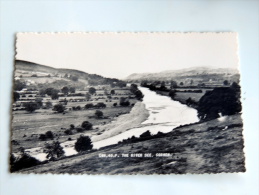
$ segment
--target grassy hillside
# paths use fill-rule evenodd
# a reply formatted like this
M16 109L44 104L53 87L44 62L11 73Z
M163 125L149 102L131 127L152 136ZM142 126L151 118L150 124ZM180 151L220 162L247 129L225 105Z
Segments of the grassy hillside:
M23 77L33 79L38 81L39 79L40 78L45 77L55 78L55 80L61 80L70 81L73 76L77 77L79 81L85 83L85 84L89 83L91 85L95 85L112 84L116 83L119 84L123 82L119 80L111 78L106 78L99 75L93 74L89 74L82 71L77 70L73 69L60 69L54 68L47 66L34 63L20 60L16 60L15 63L15 76L19 78L21 74L22 76ZM37 75L37 77L30 77L33 75Z
M24 173L28 172L43 173L68 173L81 174L85 173L90 174L166 174L174 173L175 174L196 173L200 173L241 172L245 172L244 161L242 131L242 122L240 114L230 116L205 122L180 127L167 134L146 138L147 140L144 141L124 143L109 147L99 150L64 158L58 161L52 162L20 171ZM123 157L122 154L136 155L134 157ZM137 154L147 155L146 157L137 157ZM111 154L113 154L113 157L103 157ZM149 156L146 154L152 154Z
M207 82L211 81L213 82L222 84L223 80L227 80L231 82L237 82L238 84L239 78L239 73L237 69L223 68L198 67L194 67L196 68L191 68L176 70L172 70L164 71L156 73L135 73L128 76L128 77L124 79L131 82L134 81L138 81L140 82L144 80L151 81L155 81L157 80L162 81L166 81L175 80L180 83L181 82L185 83L186 84L190 84L191 79L193 82L193 84L197 84L203 82Z

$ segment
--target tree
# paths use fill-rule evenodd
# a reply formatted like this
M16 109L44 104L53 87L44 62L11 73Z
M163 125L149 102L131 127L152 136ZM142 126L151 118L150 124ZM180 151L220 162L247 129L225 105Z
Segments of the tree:
M53 95L52 94L52 90L53 92L54 88L49 88L45 89L45 94L47 94L49 96Z
M115 94L115 90L111 90L110 94L111 92L111 95L113 95Z
M185 84L182 82L180 82L180 85L183 86Z
M51 97L53 100L60 98L59 97L58 92L59 91L54 89L52 92Z
M89 136L85 136L81 135L77 140L75 144L75 149L78 153L79 152L90 150L93 148L92 142Z
M66 86L65 86L61 89L62 93L64 93L66 96L68 94L69 90L70 89Z
M55 111L59 113L63 113L65 110L65 106L64 106L61 104L58 104L54 105L53 111Z
M135 91L135 96L138 100L142 100L144 96L140 90L136 90L138 91Z
M11 172L13 172L23 169L38 165L40 164L40 161L33 157L32 157L28 154L24 152L20 155L22 156L16 157L12 154L10 158L10 162L11 168L10 166Z
M89 104L87 104L85 105L85 109L93 108L95 106L91 103Z
M32 113L33 112L37 109L38 109L38 104L35 102L26 102L28 103L24 103L25 110Z
M19 91L25 88L26 88L26 83L22 81L18 80L15 80L14 85L14 89L15 91Z
M19 101L20 96L18 92L13 92L13 100L15 103L18 99Z
M58 141L54 141L53 143L46 143L43 151L47 154L47 159L51 160L55 160L63 156L64 156L65 153L63 149Z
M45 134L47 138L52 139L54 138L54 135L52 131L47 131Z
M172 80L170 86L171 89L177 88L177 82Z
M102 102L100 102L96 104L95 107L98 108L105 108L106 106L106 104Z
M215 89L211 91L207 91L201 98L198 103L198 117L202 120L211 120L216 118L219 117L220 112L222 116L227 115L232 115L240 112L242 108L241 106L240 97L240 86L239 88L237 84L233 85L230 87L225 87L215 88Z
M96 89L94 87L90 87L89 89L89 93L92 95L96 93Z
M113 106L116 107L117 105L117 103L114 103Z
M103 117L103 112L99 110L96 110L95 115L98 119L99 118Z
M169 96L171 97L172 100L175 96L176 94L176 91L174 90L170 90L169 92Z
M91 130L93 125L89 122L88 121L84 121L81 125L82 128L86 130Z

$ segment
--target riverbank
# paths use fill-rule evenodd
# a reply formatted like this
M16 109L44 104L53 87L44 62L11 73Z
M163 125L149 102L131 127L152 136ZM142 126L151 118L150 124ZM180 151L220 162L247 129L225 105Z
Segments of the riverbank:
M109 124L105 125L99 127L99 132L103 134L99 135L97 135L92 137L92 141L94 142L109 138L110 137L117 135L126 131L129 129L135 128L140 126L142 122L143 122L148 118L149 114L148 110L145 108L145 104L141 102L136 102L136 103L130 112L130 113L122 115L121 115Z
M224 119L217 119L197 124L180 127L176 130L156 138L134 143L125 143L107 147L96 151L92 151L84 154L79 154L56 161L19 171L25 173L59 173L82 174L177 174L196 173L200 174L205 173L220 173L225 172L229 173L245 171L243 147L244 142L242 136L242 120L240 114L229 116L225 116ZM151 157L139 157L135 154L151 154ZM129 157L122 157L122 154L129 154Z

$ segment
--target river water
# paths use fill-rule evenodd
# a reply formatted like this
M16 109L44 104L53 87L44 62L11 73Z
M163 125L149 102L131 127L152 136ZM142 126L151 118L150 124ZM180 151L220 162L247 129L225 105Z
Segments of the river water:
M140 87L139 88L144 95L143 102L149 112L149 116L146 121L142 122L141 127L130 129L122 133L112 137L99 141L93 142L93 148L98 149L102 147L118 143L118 142L133 136L138 137L144 132L148 130L153 134L160 132L166 133L172 131L176 127L182 125L198 122L199 120L197 116L197 110L196 110L178 102L179 101L174 101L169 97L160 95L146 88ZM77 153L74 149L74 145L75 141L71 141L60 144L64 149L66 156L72 155ZM46 160L46 154L42 153L40 148L35 148L27 150L31 155L40 160Z

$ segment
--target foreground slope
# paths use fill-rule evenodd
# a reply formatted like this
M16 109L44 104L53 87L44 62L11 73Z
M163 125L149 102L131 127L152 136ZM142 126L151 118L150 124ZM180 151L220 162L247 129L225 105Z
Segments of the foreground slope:
M195 173L210 173L233 172L245 172L243 148L242 129L242 122L240 114L237 115L227 116L221 119L217 119L205 122L180 127L167 134L151 139L134 143L126 143L120 144L99 150L77 155L27 169L20 171L24 173L54 173L95 174L148 174L168 174L172 173L176 174ZM152 153L152 157L122 157L121 154L135 154L137 153ZM117 154L119 157L113 157L103 158L99 157L100 154ZM170 156L160 157L155 156L160 154L170 153Z

